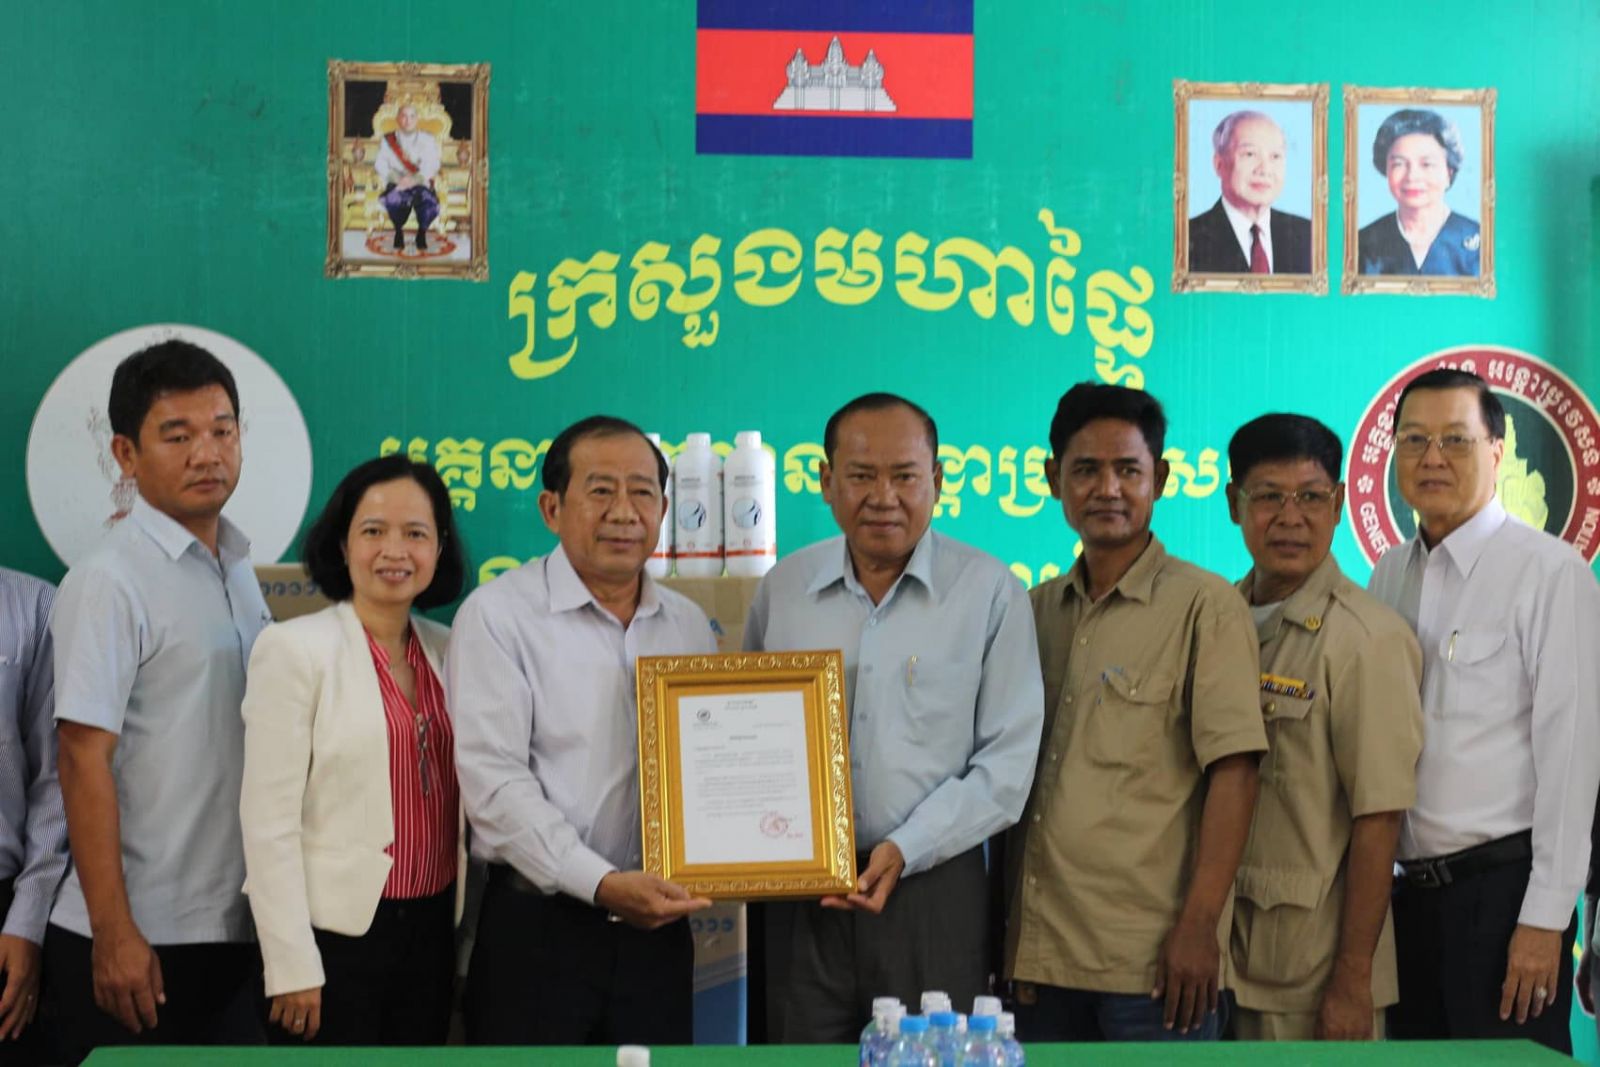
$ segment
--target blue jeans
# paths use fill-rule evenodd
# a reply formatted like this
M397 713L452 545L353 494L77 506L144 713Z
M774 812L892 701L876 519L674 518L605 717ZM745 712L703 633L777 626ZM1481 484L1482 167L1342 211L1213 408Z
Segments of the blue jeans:
M1035 985L1036 998L1033 1004L1017 1003L1015 1013L1018 1039L1024 1042L1073 1042L1214 1041L1220 1037L1225 1001L1219 1001L1219 1011L1207 1013L1200 1026L1183 1035L1176 1027L1170 1030L1163 1027L1164 1002L1142 994L1117 994Z

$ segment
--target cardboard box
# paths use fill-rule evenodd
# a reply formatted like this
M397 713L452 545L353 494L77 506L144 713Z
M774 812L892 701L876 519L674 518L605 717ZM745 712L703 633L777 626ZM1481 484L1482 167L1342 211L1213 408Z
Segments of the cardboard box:
M257 565L255 569L262 593L273 619L279 622L321 610L332 603L309 577L300 563L281 563Z
M697 578L673 577L659 580L661 585L684 595L701 607L708 617L718 640L718 651L724 653L742 651L742 636L746 618L760 579L739 577Z

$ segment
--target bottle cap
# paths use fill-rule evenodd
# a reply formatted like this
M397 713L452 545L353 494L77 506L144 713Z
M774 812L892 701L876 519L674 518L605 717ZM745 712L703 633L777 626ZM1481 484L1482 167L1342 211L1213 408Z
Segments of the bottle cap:
M914 1034L927 1032L928 1026L928 1021L925 1017L918 1015L908 1015L901 1019L899 1024L900 1032L904 1034Z
M711 438L709 433L703 432L697 432L693 433L689 433L686 438L686 447L704 447L709 448L711 443Z
M1002 1011L1002 1003L999 997L983 995L974 998L972 1016L997 1015Z
M951 1010L951 999L947 993L943 991L931 990L922 992L920 1003L921 1010L925 1013L932 1011L945 1010Z
M969 1017L968 1024L970 1030L979 1033L997 1031L998 1018L994 1015L974 1015Z
M746 430L737 432L735 440L736 447L744 447L748 446L758 448L761 446L761 435L759 431Z
M617 1067L649 1067L650 1061L650 1050L647 1046L633 1045L623 1045L618 1047L616 1059Z
M882 996L873 998L872 1009L875 1014L881 1010L902 1006L902 1002L898 998L891 996Z
M942 1010L929 1013L927 1017L930 1027L952 1029L956 1026L957 1020L956 1013L949 1011Z
M997 1024L997 1032L1006 1036L1014 1035L1015 1031L1015 1019L1013 1013L1002 1011L996 1016Z

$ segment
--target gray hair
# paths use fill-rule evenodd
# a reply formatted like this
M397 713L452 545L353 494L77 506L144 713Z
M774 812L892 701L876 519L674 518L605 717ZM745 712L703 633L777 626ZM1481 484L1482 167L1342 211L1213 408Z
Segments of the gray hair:
M1243 122L1251 120L1263 120L1277 127L1277 123L1268 115L1262 112L1253 110L1242 110L1231 113L1224 117L1215 129L1212 137L1214 152L1218 155L1225 154L1231 143L1236 127Z
M1395 142L1403 136L1420 133L1434 137L1445 151L1451 185L1465 160L1459 133L1455 125L1435 111L1426 109L1402 109L1391 114L1381 125L1376 134L1373 145L1373 163L1380 174L1388 174L1388 156Z

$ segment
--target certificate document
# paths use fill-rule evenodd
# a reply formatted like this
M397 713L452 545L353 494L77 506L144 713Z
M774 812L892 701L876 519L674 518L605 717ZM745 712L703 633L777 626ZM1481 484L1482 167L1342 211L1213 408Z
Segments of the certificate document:
M677 711L680 742L684 863L691 865L768 863L812 860L815 854L805 698L800 690L679 695Z

